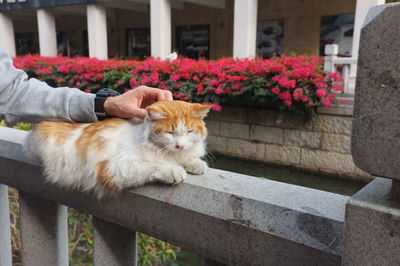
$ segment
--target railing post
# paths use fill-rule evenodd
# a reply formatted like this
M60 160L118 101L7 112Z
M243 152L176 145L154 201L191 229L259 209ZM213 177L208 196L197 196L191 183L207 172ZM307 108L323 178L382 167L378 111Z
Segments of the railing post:
M337 57L338 51L338 45L334 44L329 44L331 45L326 45L325 48L324 66L324 70L328 72L336 72L334 61Z
M136 233L133 231L97 217L93 217L94 246L94 266L107 266L111 265L116 266L137 266L137 256Z
M348 64L344 65L343 66L343 75L342 73L343 81L344 93L350 93L349 88L350 71L350 65L346 65Z
M8 266L12 266L12 259L11 240L10 221L9 210L8 189L9 188L5 185L0 184L0 241L1 245L0 252L0 265Z
M20 213L21 229L22 251L22 264L28 266L56 265L59 266L68 266L68 235L67 212L67 207L55 203L25 192L20 191L19 195Z

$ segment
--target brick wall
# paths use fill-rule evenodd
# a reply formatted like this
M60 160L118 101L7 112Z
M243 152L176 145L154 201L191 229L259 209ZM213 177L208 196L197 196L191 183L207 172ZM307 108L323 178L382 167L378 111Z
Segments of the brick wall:
M208 148L213 152L236 157L255 160L274 164L290 166L303 169L346 177L361 179L370 179L369 175L356 167L353 162L350 152L350 146L352 119L349 109L338 109L321 108L315 122L305 123L304 118L290 113L286 115L283 123L275 126L276 111L263 109L232 107L224 107L221 113L212 112L207 119L207 127L209 132L208 141Z

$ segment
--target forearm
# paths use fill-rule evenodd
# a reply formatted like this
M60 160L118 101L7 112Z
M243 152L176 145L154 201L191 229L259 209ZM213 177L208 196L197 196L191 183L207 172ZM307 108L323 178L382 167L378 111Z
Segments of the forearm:
M7 120L14 122L20 121L33 122L44 120L53 120L83 122L92 122L97 121L94 111L93 94L89 94L82 92L77 89L65 88L52 88L45 83L34 79L28 79L27 75L23 71L15 69L12 64L11 60L0 48L0 114L5 115Z

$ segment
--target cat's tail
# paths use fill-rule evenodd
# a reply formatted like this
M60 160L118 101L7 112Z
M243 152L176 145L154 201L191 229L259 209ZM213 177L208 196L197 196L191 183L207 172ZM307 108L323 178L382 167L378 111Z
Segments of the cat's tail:
M37 135L36 135L34 130L30 131L24 140L23 147L26 153L31 156L39 159L41 156L39 146L38 148L40 141Z

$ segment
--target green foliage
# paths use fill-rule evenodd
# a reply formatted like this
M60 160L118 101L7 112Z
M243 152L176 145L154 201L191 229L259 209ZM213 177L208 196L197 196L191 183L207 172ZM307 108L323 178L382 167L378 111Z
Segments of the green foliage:
M168 243L143 234L138 234L138 247L139 265L147 266L156 265L163 263L166 263L171 261L175 261L177 257L177 254L180 250L180 248Z

